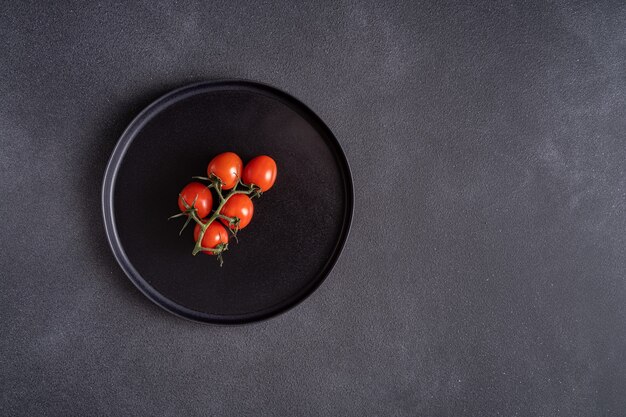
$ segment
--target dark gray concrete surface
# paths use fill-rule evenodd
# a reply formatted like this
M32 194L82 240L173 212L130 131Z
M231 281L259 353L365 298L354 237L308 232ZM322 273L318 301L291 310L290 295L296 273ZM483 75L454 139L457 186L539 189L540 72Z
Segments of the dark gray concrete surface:
M500 2L348 2L110 2L4 2L0 8L0 230L0 414L8 416L126 415L309 416L626 416L626 8L623 3ZM118 136L136 113L159 95L189 82L226 77L245 78L272 84L300 98L324 119L342 144L353 171L357 205L350 237L335 269L317 292L297 308L273 320L245 327L209 327L181 320L154 306L131 285L115 262L106 243L101 220L100 189L105 164Z

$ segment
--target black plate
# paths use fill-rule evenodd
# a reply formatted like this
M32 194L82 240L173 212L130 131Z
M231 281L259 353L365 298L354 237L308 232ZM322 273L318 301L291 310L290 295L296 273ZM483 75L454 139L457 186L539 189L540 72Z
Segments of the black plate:
M103 187L103 210L106 233L115 257L132 282L150 299L170 312L198 321L225 324L245 323L265 319L293 307L313 292L330 272L339 255L348 234L353 208L353 193L351 177L346 159L334 135L311 110L290 95L265 85L244 81L217 81L195 84L172 91L153 103L137 116L122 135L107 166ZM177 211L177 194L193 175L206 175L206 166L212 157L224 151L235 151L246 161L259 154L271 155L277 162L278 174L275 186L256 201L252 223L239 233L239 244L232 241L221 268L213 255L190 255L193 247L192 227L178 236L182 219L166 220Z

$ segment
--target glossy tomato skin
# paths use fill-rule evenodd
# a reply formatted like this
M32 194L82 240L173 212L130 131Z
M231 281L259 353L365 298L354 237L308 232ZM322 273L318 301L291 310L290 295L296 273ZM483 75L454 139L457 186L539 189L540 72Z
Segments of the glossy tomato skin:
M207 173L209 177L213 174L220 178L223 183L222 187L224 190L228 190L234 187L237 183L242 173L243 162L239 156L232 152L226 152L221 154L220 154L213 158L208 165L207 169Z
M275 161L269 156L262 155L254 158L247 163L243 170L242 181L246 184L254 184L260 188L262 192L269 190L274 185L277 174L277 166Z
M238 229L240 230L246 227L250 222L252 218L254 210L254 206L252 200L247 195L241 194L236 194L230 197L221 210L220 213L228 217L236 217L240 219ZM234 225L230 225L228 221L220 218L223 224L232 229L236 229Z
M202 184L197 182L192 182L185 186L181 192L178 201L178 206L181 212L187 211L183 203L182 198L190 207L195 200L194 208L196 208L198 217L203 218L209 214L212 208L213 202L213 197L209 188Z
M213 221L208 227L204 234L202 239L201 246L204 248L214 249L221 243L228 244L228 232L221 223ZM200 225L196 224L194 231L194 241L197 241L200 233ZM202 252L208 255L213 255L215 254L207 251Z

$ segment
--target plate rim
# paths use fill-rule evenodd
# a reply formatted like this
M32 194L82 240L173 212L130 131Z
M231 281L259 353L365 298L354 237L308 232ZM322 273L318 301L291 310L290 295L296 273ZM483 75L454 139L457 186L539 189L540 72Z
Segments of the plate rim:
M129 280L152 302L168 312L188 320L207 324L230 325L257 323L280 315L292 309L301 303L317 290L330 274L344 249L350 232L354 209L354 189L351 169L342 147L332 131L314 111L296 97L274 86L260 82L244 79L218 79L201 81L181 86L163 94L140 111L127 126L118 139L105 168L101 192L102 211L105 231L108 243L116 260ZM294 300L256 311L242 314L216 315L197 311L176 303L151 286L135 268L125 252L117 231L114 212L114 191L118 172L125 155L137 134L156 114L173 104L197 93L201 90L219 87L236 87L247 90L265 91L270 96L276 96L300 107L324 132L325 140L332 142L334 155L343 171L346 201L341 232L330 257L322 268L318 278L307 288L296 295Z

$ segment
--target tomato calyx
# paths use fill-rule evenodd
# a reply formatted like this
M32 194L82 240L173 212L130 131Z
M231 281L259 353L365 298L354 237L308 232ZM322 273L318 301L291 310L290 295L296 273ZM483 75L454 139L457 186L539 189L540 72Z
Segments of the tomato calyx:
M179 198L186 210L182 212L169 217L168 220L179 217L183 216L187 216L186 220L179 232L179 236L182 235L183 230L185 229L192 219L192 217L197 217L197 210L195 206L197 199L197 194L190 206L183 196L179 193Z
M221 214L218 213L217 218L225 220L228 224L226 229L230 232L237 243L238 243L238 239L237 234L239 230L239 225L241 220L237 217L231 217Z
M205 181L209 181L210 183L211 184L207 185L207 188L211 188L214 187L213 180L212 178L201 176L192 176L192 179L196 179ZM217 178L219 181L219 177L214 177Z
M262 189L255 184L250 184L249 187L251 187L253 190L250 195L250 198L258 198L262 196L263 194L263 193Z
M208 252L214 255L217 255L217 259L220 264L220 267L224 266L223 265L223 252L224 252L228 250L228 243L220 243L214 248L205 248L200 246L200 248L198 252L194 253L193 254L194 256L199 252ZM202 236L200 236L198 240L200 243L202 239ZM194 247L194 252L195 252L195 248ZM201 234L203 233L202 231Z

